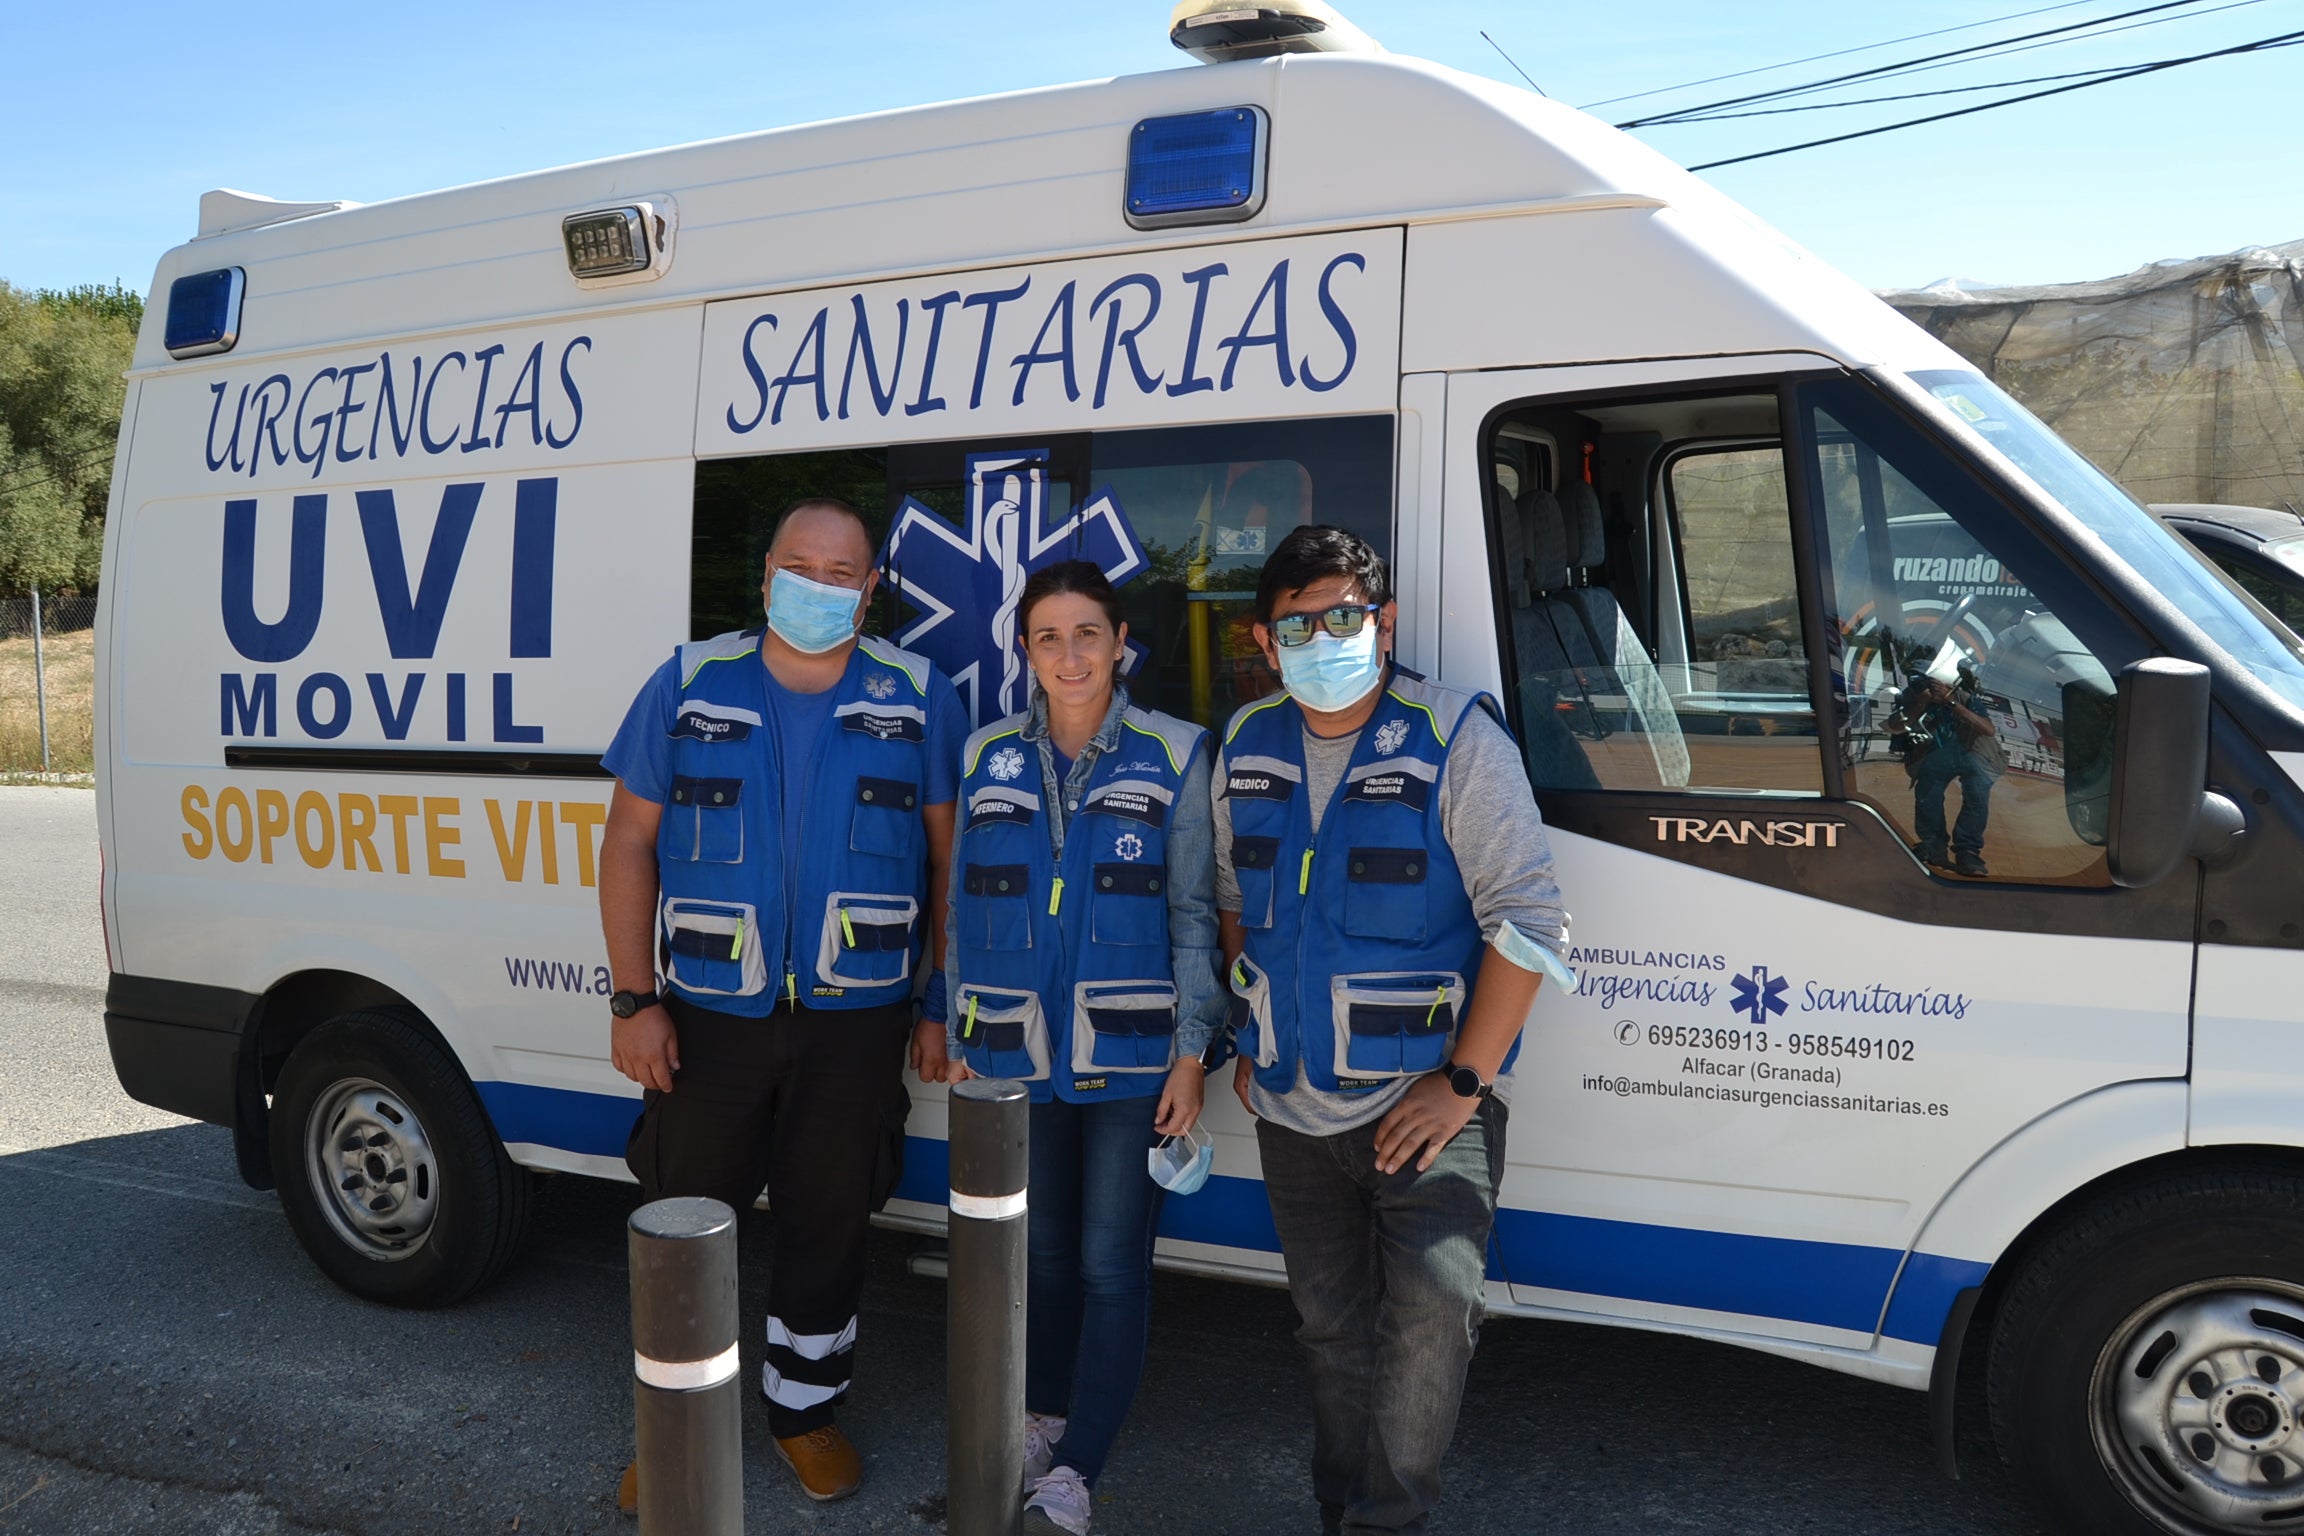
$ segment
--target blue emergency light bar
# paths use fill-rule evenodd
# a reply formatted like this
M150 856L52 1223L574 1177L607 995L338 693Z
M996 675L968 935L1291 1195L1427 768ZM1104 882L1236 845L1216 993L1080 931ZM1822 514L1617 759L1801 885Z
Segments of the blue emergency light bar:
M233 267L179 277L170 286L163 343L170 356L179 359L227 352L237 344L246 277L242 268Z
M1250 105L1141 120L1131 132L1123 213L1131 226L1140 229L1246 220L1261 211L1265 198L1268 119L1262 108Z

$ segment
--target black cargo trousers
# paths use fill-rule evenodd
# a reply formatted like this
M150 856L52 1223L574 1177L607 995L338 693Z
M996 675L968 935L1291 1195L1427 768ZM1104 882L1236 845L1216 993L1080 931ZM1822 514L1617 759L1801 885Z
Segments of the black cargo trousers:
M666 1006L677 1029L679 1066L671 1093L648 1090L625 1156L647 1199L699 1195L725 1201L742 1216L766 1189L772 1248L762 1385L773 1437L788 1439L830 1423L849 1385L870 1215L884 1204L901 1176L904 1122L910 1103L902 1078L914 1009L910 1000L859 1010L824 1010L783 1002L765 1019L709 1011L667 994Z

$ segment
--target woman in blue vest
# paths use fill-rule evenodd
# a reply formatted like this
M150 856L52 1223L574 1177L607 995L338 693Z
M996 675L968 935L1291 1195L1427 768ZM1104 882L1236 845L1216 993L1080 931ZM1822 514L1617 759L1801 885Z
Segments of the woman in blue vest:
M1118 673L1128 635L1116 594L1097 565L1070 561L1033 574L1019 600L1021 642L1035 679L1030 709L975 732L963 752L963 827L952 869L947 1028L954 1081L973 1074L1023 1080L1031 1090L1025 1531L1081 1536L1088 1528L1090 1492L1135 1394L1145 1358L1152 1250L1161 1190L1148 1173L1146 1154L1162 1137L1189 1132L1203 1107L1202 1053L1226 1009L1217 978L1209 751L1202 728L1132 705Z

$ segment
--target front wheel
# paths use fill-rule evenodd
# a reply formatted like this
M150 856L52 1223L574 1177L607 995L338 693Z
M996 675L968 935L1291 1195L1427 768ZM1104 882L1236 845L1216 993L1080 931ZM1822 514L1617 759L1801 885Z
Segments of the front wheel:
M2304 1525L2304 1175L2271 1165L2164 1175L2089 1207L2048 1239L2018 1274L2000 1311L1991 1349L1990 1392L1995 1436L2005 1458L2067 1530L2092 1536L2222 1536Z
M270 1117L273 1164L285 1213L302 1247L332 1280L364 1299L416 1308L450 1304L494 1277L515 1253L527 1221L531 1178L506 1156L468 1080L416 1022L395 1009L343 1014L319 1026L293 1049L278 1079Z

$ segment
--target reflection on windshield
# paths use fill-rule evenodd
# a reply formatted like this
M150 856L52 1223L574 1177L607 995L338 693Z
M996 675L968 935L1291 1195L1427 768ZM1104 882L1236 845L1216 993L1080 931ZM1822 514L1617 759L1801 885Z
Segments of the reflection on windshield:
M2292 706L2304 712L2304 659L2293 637L2282 638L2196 561L2176 538L2119 487L2003 391L1976 374L1953 370L1930 370L1912 375L1965 427L2074 515L2243 667Z

